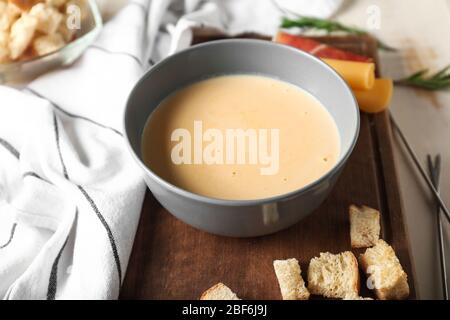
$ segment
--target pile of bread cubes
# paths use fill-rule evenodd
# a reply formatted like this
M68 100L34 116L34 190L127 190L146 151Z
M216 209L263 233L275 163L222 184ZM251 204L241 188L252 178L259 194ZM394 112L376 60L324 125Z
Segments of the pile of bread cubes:
M406 299L409 295L409 289L407 277L392 247L380 238L380 212L367 206L358 207L352 204L349 209L351 248L367 248L364 253L359 256L359 261L351 251L334 254L327 252L315 257L310 261L307 274L308 285L306 286L301 274L301 269L297 259L277 260L273 262L276 276L278 280L282 298L286 300L308 300L311 294L329 298L349 300L372 300L374 299L361 297L359 293L360 283L358 264L367 276L367 286L374 291L377 298L383 300L395 300ZM239 300L238 296L230 289L222 283L218 283L203 293L200 300Z
M0 0L0 63L8 63L16 61L26 60L38 56L42 56L58 50L74 39L76 33L76 29L69 28L66 23L68 14L67 10L71 4L75 4L75 2L67 0Z

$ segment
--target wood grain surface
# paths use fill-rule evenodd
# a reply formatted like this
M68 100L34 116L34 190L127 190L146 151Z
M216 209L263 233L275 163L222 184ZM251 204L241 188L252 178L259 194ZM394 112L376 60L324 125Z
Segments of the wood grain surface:
M361 114L361 129L358 142L335 187L326 201L312 214L289 229L268 236L246 239L227 238L213 235L197 230L176 219L159 204L148 190L146 195L139 225L120 297L124 299L198 299L202 292L219 281L225 283L243 299L282 299L272 265L273 260L295 257L300 261L304 278L310 259L322 252L328 251L335 253L350 250L348 208L350 204L363 204L379 209L382 214L382 237L394 247L408 276L412 300L417 297L410 254L409 242L405 228L401 199L393 155L391 129L387 112L375 115ZM345 37L321 37L320 41L351 51L369 56L378 62L376 44L370 37L349 36ZM195 43L224 38L217 35L197 35ZM365 287L366 277L361 273L361 295L372 296L371 292ZM356 255L363 250L353 250ZM240 37L256 37L249 34Z

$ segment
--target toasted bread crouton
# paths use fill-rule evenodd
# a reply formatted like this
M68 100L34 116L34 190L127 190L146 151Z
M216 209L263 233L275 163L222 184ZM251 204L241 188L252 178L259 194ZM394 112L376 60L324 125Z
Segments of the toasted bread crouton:
M362 248L374 246L380 235L380 213L376 210L369 207L365 206L358 207L352 204L349 209L350 227L351 246L354 248Z
M37 30L45 34L51 35L55 33L58 29L63 19L63 15L56 9L43 3L39 3L34 6L30 10L29 14L37 19L38 23L37 24Z
M9 36L8 32L0 30L0 63L4 63L9 61L9 45L8 47L9 41Z
M396 300L406 299L409 295L409 286L407 280L407 275L404 271L392 247L390 246L384 241L380 239L376 242L375 246L366 250L365 253L360 255L359 260L362 268L369 278L374 288L377 298L383 300L387 300L391 299Z
M345 300L375 300L369 297L362 297L358 295L347 295L347 296L342 299Z
M47 5L52 6L56 8L59 8L63 6L68 0L47 0L45 1Z
M0 1L0 31L9 31L9 30L12 25L19 17L21 13L21 11L18 7L13 4L9 2L6 2Z
M59 33L63 36L65 42L68 43L72 41L75 37L77 30L78 29L72 29L67 26L67 16L65 15L62 22L59 27L57 31Z
M36 53L40 56L56 51L65 45L65 42L61 34L57 33L56 34L50 35L41 36L36 38L33 43L33 48Z
M8 49L4 47L0 47L0 64L3 63L9 62L10 58L9 60L9 51Z
M222 283L217 283L217 284L213 286L207 290L201 295L200 300L240 300L235 293L232 292L231 289Z
M27 49L31 42L35 32L37 24L37 19L27 14L23 14L11 27L9 47L10 53L10 58L14 60L20 57L25 50Z
M358 264L356 258L352 252L347 251L339 254L320 253L320 256L311 259L308 270L308 289L311 294L320 295L330 298L344 298L347 296L359 296L359 277Z
M275 260L273 263L275 271L279 284L283 300L309 300L310 293L305 286L305 283L301 275L301 269L297 259L293 258L292 259L282 260Z
M0 48L3 47L8 47L9 39L9 33L5 31L0 31Z
M5 22L3 20L7 21L6 20L6 12L8 4L9 3L0 0L0 31L7 31L5 30L9 29L4 26Z
M44 0L9 0L9 2L13 4L19 8L24 11L28 11L29 10L36 4L43 1Z

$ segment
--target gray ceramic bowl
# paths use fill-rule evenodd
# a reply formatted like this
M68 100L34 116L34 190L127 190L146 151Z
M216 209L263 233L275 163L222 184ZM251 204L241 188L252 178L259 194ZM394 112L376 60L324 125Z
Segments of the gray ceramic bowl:
M215 234L236 237L249 237L269 234L289 227L311 213L320 205L330 192L355 145L359 131L359 112L357 104L350 89L340 76L324 63L315 57L296 49L266 41L252 40L221 40L194 46L167 58L149 70L136 85L128 100L125 115L125 128L126 138L132 154L145 173L146 183L159 202L177 218L194 227ZM325 106L336 122L340 134L341 144L341 154L338 162L332 170L316 181L298 190L283 195L257 200L232 201L215 199L191 193L169 183L158 176L143 163L141 156L141 136L148 117L163 99L175 90L188 84L210 76L235 73L242 74L260 74L280 79L298 86L312 94Z

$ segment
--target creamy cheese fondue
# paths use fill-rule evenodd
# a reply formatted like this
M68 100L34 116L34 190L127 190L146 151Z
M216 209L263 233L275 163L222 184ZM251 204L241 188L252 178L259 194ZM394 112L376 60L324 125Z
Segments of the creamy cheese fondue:
M318 100L304 90L285 82L262 76L250 75L227 75L210 78L190 85L175 92L165 99L150 116L144 129L141 148L143 160L150 169L169 183L196 194L222 199L237 200L261 199L287 193L303 187L317 180L331 169L337 163L340 153L340 141L337 127L331 116Z

